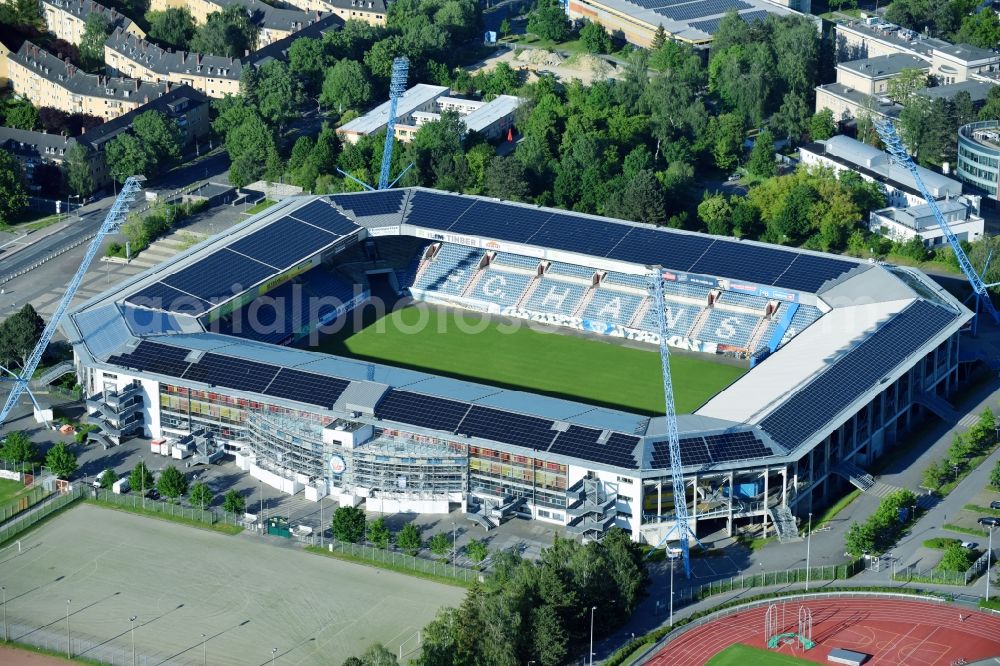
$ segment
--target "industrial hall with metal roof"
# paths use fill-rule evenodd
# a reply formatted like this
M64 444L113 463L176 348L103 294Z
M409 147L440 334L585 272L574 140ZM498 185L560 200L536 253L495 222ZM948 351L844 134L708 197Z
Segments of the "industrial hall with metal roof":
M596 538L615 525L637 540L657 544L673 525L674 503L665 419L312 351L301 343L369 302L376 280L419 302L563 327L577 335L610 336L641 345L661 342L647 280L656 266L666 280L663 307L672 348L742 364L749 370L689 414L678 415L688 517L694 530L760 523L783 539L797 536L796 519L827 503L850 483L864 485L870 478L865 470L928 413L938 412L958 383L960 331L974 314L919 271L814 252L421 188L293 197L78 306L64 322L93 421L102 425L92 436L110 447L127 436L177 437L205 430L224 443L242 468L271 486L315 500L328 494L343 504L365 504L369 511L445 513L458 507L487 528L512 513L560 525L583 538ZM361 260L375 252L394 258L369 271Z

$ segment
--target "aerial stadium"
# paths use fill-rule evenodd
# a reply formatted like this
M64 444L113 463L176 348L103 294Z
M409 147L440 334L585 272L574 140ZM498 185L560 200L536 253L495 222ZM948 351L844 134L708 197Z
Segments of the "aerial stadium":
M619 525L639 541L660 543L681 512L672 483L657 346L664 337L671 348L688 524L694 533L759 525L783 538L797 535L797 518L837 498L849 484L870 484L867 468L928 414L938 412L959 381L959 337L974 314L918 270L423 188L290 198L77 307L64 321L98 441L109 447L128 437L175 438L208 433L251 475L284 492L364 506L370 511L443 513L459 509L487 528L512 515L566 526L568 532L590 540ZM665 284L662 304L649 294L654 274ZM660 335L657 308L661 308L668 336Z

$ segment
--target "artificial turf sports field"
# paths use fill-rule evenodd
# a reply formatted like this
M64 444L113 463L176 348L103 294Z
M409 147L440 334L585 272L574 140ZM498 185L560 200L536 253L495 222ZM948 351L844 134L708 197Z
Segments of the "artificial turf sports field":
M506 322L472 313L420 305L398 309L354 332L348 327L319 341L318 350L507 388L535 392L645 414L663 414L664 406L660 363L657 348L640 349L572 334L544 332L530 328L527 321ZM671 367L677 412L688 414L747 371L743 368L692 355L672 354Z
M707 662L707 666L798 666L815 663L787 655L744 645L733 645L714 656Z

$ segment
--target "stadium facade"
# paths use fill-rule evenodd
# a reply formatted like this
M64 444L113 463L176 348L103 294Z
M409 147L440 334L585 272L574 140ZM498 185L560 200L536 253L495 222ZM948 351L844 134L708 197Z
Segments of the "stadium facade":
M630 531L634 539L655 542L672 526L674 506L664 419L310 351L299 342L359 311L378 285L429 303L521 319L644 343L660 341L646 286L654 265L667 277L666 311L672 346L696 354L731 356L751 369L692 413L679 416L689 515L694 527L762 523L784 537L796 534L795 520L837 496L849 482L866 484L865 469L928 412L936 411L958 384L960 331L973 314L918 270L481 198L415 188L290 199L79 306L64 323L93 420L102 426L92 437L108 446L130 435L176 438L197 430L211 431L252 475L277 488L383 511L445 512L458 506L484 525L515 513L558 524L585 538L597 538L613 524Z

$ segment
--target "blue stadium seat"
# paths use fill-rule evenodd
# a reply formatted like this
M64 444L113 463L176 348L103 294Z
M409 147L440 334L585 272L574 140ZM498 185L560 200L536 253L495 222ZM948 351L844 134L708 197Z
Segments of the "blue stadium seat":
M785 344L796 335L804 330L821 316L822 312L817 308L813 306L800 304L782 340L781 344Z
M685 282L664 281L664 286L665 296L668 298L679 296L693 299L697 299L707 304L708 295L711 290L709 287Z
M718 304L725 305L731 305L751 309L757 311L764 312L770 299L761 296L751 295L729 291L723 291L718 301Z
M575 311L587 289L584 285L546 278L541 278L539 284L524 306L525 309L541 313L554 313L566 315L570 315Z
M665 309L668 329L672 335L686 336L701 310L698 306L684 303L674 303L667 301ZM655 310L651 305L646 312L639 325L640 329L658 333L659 332Z
M415 285L417 288L454 295L460 294L464 289L470 277L476 270L483 254L481 250L443 243L436 256L429 266L423 272Z
M526 257L519 255L501 252L496 252L495 262L500 265L515 267L535 272L537 271L540 260L536 258Z
M491 268L481 277L469 297L496 303L501 307L507 307L515 305L521 297L530 282L535 276L522 273L515 273Z
M634 316L644 297L601 287L596 290L592 298L582 313L582 318L592 320L622 325L627 325Z
M559 262L551 262L548 272L550 274L562 275L584 279L590 281L597 270L593 268Z
M742 347L746 346L760 318L750 315L713 308L697 336L703 341Z
M608 272L605 281L611 284L615 284L640 289L645 292L648 291L648 277L640 275L632 275L614 272Z

